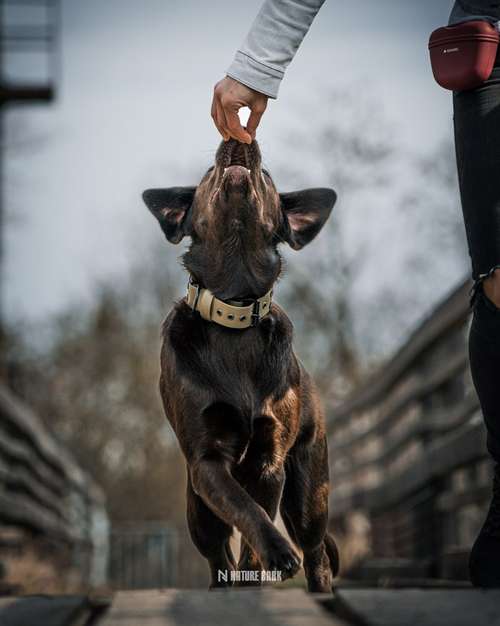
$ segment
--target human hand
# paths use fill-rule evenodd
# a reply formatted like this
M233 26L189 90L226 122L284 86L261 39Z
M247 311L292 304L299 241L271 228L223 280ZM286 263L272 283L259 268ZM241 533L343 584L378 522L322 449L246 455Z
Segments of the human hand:
M252 89L229 77L225 77L215 85L211 111L212 117L217 128L223 137L225 142L232 138L244 143L250 144L255 137L260 120L267 106L268 96ZM251 112L245 130L241 125L238 115L239 109L246 106Z

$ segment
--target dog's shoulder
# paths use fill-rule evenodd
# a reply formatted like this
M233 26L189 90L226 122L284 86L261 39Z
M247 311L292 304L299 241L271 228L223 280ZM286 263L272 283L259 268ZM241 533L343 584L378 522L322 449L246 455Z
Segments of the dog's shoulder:
M176 301L173 307L167 315L162 325L162 336L164 339L168 337L172 328L177 329L183 325L190 325L195 319L195 314L187 304L185 298L183 298Z

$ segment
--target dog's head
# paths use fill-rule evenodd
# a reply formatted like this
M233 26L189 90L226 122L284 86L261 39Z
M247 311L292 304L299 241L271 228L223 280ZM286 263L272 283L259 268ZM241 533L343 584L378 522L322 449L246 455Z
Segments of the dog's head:
M260 297L269 290L279 275L282 266L277 244L285 242L298 251L317 235L326 221L336 200L335 191L327 188L317 188L279 194L269 173L261 167L261 154L256 140L250 146L231 140L220 144L216 154L215 163L205 174L197 187L179 187L146 190L143 195L145 203L158 220L169 242L179 243L185 235L191 237L191 245L183 257L184 266L200 284L222 299L240 299Z

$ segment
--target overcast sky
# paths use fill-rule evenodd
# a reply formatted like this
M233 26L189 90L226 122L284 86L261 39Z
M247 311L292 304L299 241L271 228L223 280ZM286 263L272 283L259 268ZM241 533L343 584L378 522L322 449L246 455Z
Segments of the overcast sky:
M6 304L10 318L42 319L72 302L88 300L97 279L125 271L131 259L146 242L161 235L141 204L140 193L146 187L176 184L190 184L210 162L219 138L209 115L213 83L222 77L259 7L261 1L144 0L63 0L61 49L62 62L58 101L50 106L25 106L10 110L6 118L9 148L6 158L6 205L10 218L7 241ZM442 0L327 0L285 77L278 100L271 102L258 133L270 171L282 155L284 141L300 126L302 130L315 123L315 116L308 117L308 102L318 99L326 88L346 88L378 104L399 145L418 154L426 154L444 138L451 137L452 120L450 95L436 86L430 73L426 45L430 31L446 22L451 2ZM462 265L451 271L450 284L468 268L465 256ZM398 243L394 241L390 263L399 256ZM329 184L315 179L315 171L310 172L311 184ZM11 71L27 69L19 63Z

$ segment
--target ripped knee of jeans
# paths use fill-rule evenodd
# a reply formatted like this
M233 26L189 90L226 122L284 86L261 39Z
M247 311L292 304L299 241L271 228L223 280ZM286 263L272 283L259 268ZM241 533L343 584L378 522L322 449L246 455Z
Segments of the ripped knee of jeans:
M488 272L480 274L474 281L470 293L470 301L469 299L470 307L473 309L477 303L478 297L482 298L486 306L497 312L500 311L500 308L495 305L486 295L483 288L483 284L485 280L493 276L494 272L498 269L500 269L500 263L492 267Z

